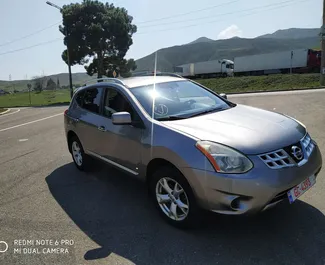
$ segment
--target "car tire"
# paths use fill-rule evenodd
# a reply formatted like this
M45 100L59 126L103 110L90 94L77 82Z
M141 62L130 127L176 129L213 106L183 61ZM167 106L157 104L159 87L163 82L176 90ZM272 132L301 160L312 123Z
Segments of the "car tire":
M91 157L85 154L83 147L78 137L74 136L69 141L71 153L75 166L81 171L89 171L91 168Z
M175 227L183 229L196 227L198 223L199 211L192 189L183 175L175 168L167 166L168 167L163 167L157 170L151 177L149 185L149 190L155 205L155 207L159 212L163 219Z

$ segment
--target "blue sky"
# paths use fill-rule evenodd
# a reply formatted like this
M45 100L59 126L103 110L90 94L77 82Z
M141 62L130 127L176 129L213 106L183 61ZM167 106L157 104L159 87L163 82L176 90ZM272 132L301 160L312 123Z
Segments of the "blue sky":
M147 55L161 48L187 43L203 36L213 39L226 38L236 36L250 38L281 29L295 27L304 28L321 27L322 0L202 0L198 1L188 0L166 0L162 1L150 0L116 0L111 2L118 6L124 6L134 18L134 22L138 27L138 31L133 38L134 43L128 52L127 57L137 59ZM0 80L9 80L9 74L13 80L23 79L42 74L46 75L67 72L67 67L61 58L61 54L64 49L62 34L58 31L58 26L62 16L58 10L45 4L46 0L0 0L0 14L2 25L0 29ZM42 43L47 43L43 45L13 53L2 54L15 50L35 45ZM51 0L59 6L71 3L71 0ZM72 66L72 72L85 72L83 66ZM16 41L14 40L43 29L44 30L32 36Z

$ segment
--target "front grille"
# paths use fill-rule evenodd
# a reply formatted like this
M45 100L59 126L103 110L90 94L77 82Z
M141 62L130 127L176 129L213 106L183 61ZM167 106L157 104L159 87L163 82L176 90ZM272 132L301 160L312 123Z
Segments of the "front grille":
M294 162L286 152L282 149L276 151L267 153L264 154L259 156L262 160L269 168L274 169L278 169L291 166L294 166Z
M295 146L299 147L302 151L303 149L301 148L303 148L301 143L300 141L292 145L284 147L283 149L286 151L295 162L295 163L299 164L298 163L304 158L298 159L294 156L293 157L292 151L292 147Z
M306 158L308 158L312 152L315 146L315 145L311 138L309 134L307 133L303 139L302 138L301 143L303 147L303 149L304 149L307 156Z
M308 133L299 141L299 142L289 146L287 146L282 149L259 155L261 159L269 168L274 169L278 169L297 165L300 166L306 163L308 159L315 147L315 144ZM299 159L293 155L291 150L293 146L295 146L301 149L303 153L303 157Z

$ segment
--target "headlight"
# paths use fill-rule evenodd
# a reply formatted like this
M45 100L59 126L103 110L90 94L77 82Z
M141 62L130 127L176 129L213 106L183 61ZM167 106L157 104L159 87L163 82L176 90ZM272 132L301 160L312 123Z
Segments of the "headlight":
M244 173L252 169L253 165L251 161L245 156L237 151L226 146L208 141L200 141L196 143L196 147L205 155L212 165L217 172L224 173Z

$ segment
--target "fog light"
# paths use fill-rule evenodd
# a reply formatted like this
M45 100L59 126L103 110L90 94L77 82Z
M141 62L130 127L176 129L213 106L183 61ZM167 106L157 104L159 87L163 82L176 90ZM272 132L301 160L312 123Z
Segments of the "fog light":
M235 199L231 201L230 206L232 210L240 210L241 206L240 197L239 197L235 198Z

